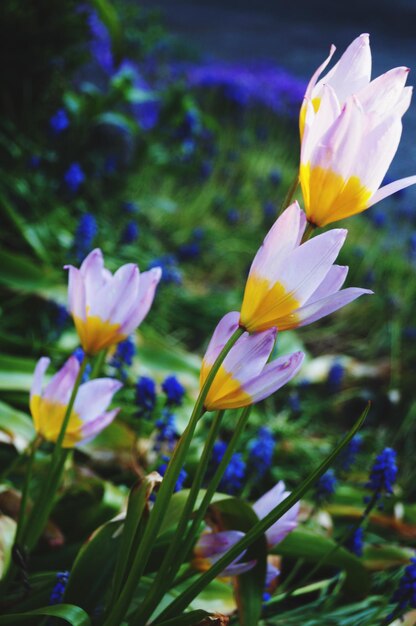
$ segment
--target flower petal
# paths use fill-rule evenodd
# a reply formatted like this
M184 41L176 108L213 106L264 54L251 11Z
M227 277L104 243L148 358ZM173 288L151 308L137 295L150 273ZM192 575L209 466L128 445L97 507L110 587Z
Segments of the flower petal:
M348 271L348 266L333 265L322 282L306 302L304 306L311 304L340 290L345 281Z
M372 197L367 206L370 207L375 204L389 196L403 189L416 183L416 175L412 176L406 177L393 182L378 189Z
M74 410L79 416L81 420L85 423L90 421L101 415L107 408L111 402L115 393L123 386L121 382L108 378L102 378L86 382L81 385L78 392L74 406Z
M44 375L50 363L50 359L46 357L41 357L38 361L35 368L33 378L32 384L30 392L30 398L33 398L33 396L42 396L42 384Z
M351 287L337 292L317 300L312 300L307 304L294 312L298 320L298 326L300 327L316 321L332 313L348 304L364 294L373 294L372 290Z
M159 266L140 274L137 298L137 302L133 304L130 310L126 315L122 327L123 334L128 335L140 325L147 315L154 300L156 290L162 275L162 270Z
M305 214L300 208L298 203L294 202L284 211L271 228L255 256L251 266L249 275L255 274L256 276L267 277L270 281L270 273L273 267L274 274L277 274L282 264L286 262L288 254L298 246L305 229L306 223Z
M106 412L83 424L80 435L81 443L87 443L98 434L112 422L121 409L117 408L107 412Z
M64 268L69 270L68 279L68 306L72 315L81 319L82 320L86 320L86 294L84 280L80 270L72 266L66 266Z
M304 354L301 352L295 352L295 353L281 357L266 365L264 369L257 377L253 378L246 383L242 385L244 390L251 398L253 403L259 402L274 393L284 385L296 375L300 368L304 359Z
M204 356L201 371L200 384L202 385L210 368L211 367L229 339L238 328L240 314L237 312L229 312L223 317L217 325L211 338Z
M318 92L319 88L324 84L330 85L335 91L340 102L344 102L347 98L361 89L370 82L371 74L371 68L372 62L369 41L369 35L365 33L359 36L350 44L334 67L317 83L314 91Z
M62 405L67 404L75 384L76 379L79 373L80 365L76 357L72 356L65 362L63 367L54 375L46 387L43 394L43 398L52 402L62 404Z
M266 531L266 536L269 547L273 547L278 543L297 526L297 519L300 507L300 502L298 502L292 507ZM284 482L280 481L276 485L253 504L253 508L259 519L262 519L289 496L290 492L286 491Z

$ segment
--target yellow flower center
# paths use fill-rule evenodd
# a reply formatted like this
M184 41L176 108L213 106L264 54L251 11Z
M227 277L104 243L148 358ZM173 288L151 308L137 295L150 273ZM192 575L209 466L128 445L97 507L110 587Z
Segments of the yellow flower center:
M288 293L283 285L279 282L272 284L265 278L252 274L247 280L240 317L240 323L250 332L257 332L269 329L275 327L279 330L284 330L296 327L298 319L294 312L299 308L300 303L292 294Z
M309 163L300 166L300 178L306 213L309 221L318 226L322 227L339 220L364 211L367 207L373 192L363 185L358 176L352 176L345 180L342 175L331 170L320 167L311 167Z
M118 343L127 337L120 332L120 324L102 320L99 316L91 316L87 315L86 321L74 315L74 322L83 348L87 354L94 354L98 352L102 349Z
M56 442L66 413L67 405L54 402L50 400L44 399L38 395L34 395L30 401L30 408L33 419L36 432L49 441ZM63 447L68 448L72 447L82 439L82 435L81 428L83 423L78 414L72 410L63 442Z

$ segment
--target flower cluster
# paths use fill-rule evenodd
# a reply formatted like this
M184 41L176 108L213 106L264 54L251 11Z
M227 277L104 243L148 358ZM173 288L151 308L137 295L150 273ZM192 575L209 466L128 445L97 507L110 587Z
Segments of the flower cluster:
M397 477L398 470L396 461L397 453L391 448L387 447L378 455L371 469L369 479L366 485L366 488L372 491L376 496L389 495L393 495L393 487Z
M36 432L44 439L54 442L60 437L61 429L66 422L62 445L69 448L92 438L110 423L118 413L118 409L107 410L115 393L123 386L119 381L109 378L98 378L84 382L88 356L124 342L116 353L117 362L129 364L132 358L132 343L125 341L128 334L135 330L150 309L161 273L158 268L140 275L137 266L132 264L121 267L114 276L105 268L101 251L97 249L90 253L79 269L69 265L69 305L82 346L82 352L69 358L64 365L52 378L43 390L42 380L50 362L50 358L42 357L36 366L30 396L30 408ZM76 394L71 402L74 389Z

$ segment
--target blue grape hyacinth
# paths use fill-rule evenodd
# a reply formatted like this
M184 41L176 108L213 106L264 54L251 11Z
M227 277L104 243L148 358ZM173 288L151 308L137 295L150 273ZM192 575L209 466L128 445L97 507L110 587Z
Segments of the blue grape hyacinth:
M153 379L145 376L141 376L136 383L136 387L135 402L139 409L138 414L146 418L150 417L156 405L156 385Z
M166 378L162 384L162 389L166 396L167 404L172 405L180 406L182 402L185 393L185 389L177 379L174 375L173 375Z
M398 471L396 460L397 458L397 454L394 449L387 447L378 455L371 469L369 479L366 485L366 488L372 491L376 496L389 495L393 494L393 486L396 480Z

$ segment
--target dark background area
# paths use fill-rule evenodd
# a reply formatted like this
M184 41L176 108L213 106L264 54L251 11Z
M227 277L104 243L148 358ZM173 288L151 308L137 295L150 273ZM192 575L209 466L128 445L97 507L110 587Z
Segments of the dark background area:
M406 65L412 69L408 82L413 85L416 68L416 0L351 0L342 3L331 0L283 0L143 0L141 4L149 8L159 8L165 17L168 30L179 35L210 57L231 61L270 60L290 70L297 76L306 80L326 56L332 42L337 46L336 60L349 43L362 32L370 32L373 57L373 77L395 66ZM403 138L389 174L395 178L414 174L416 170L416 106L414 101L405 117ZM416 195L412 189L412 199Z

